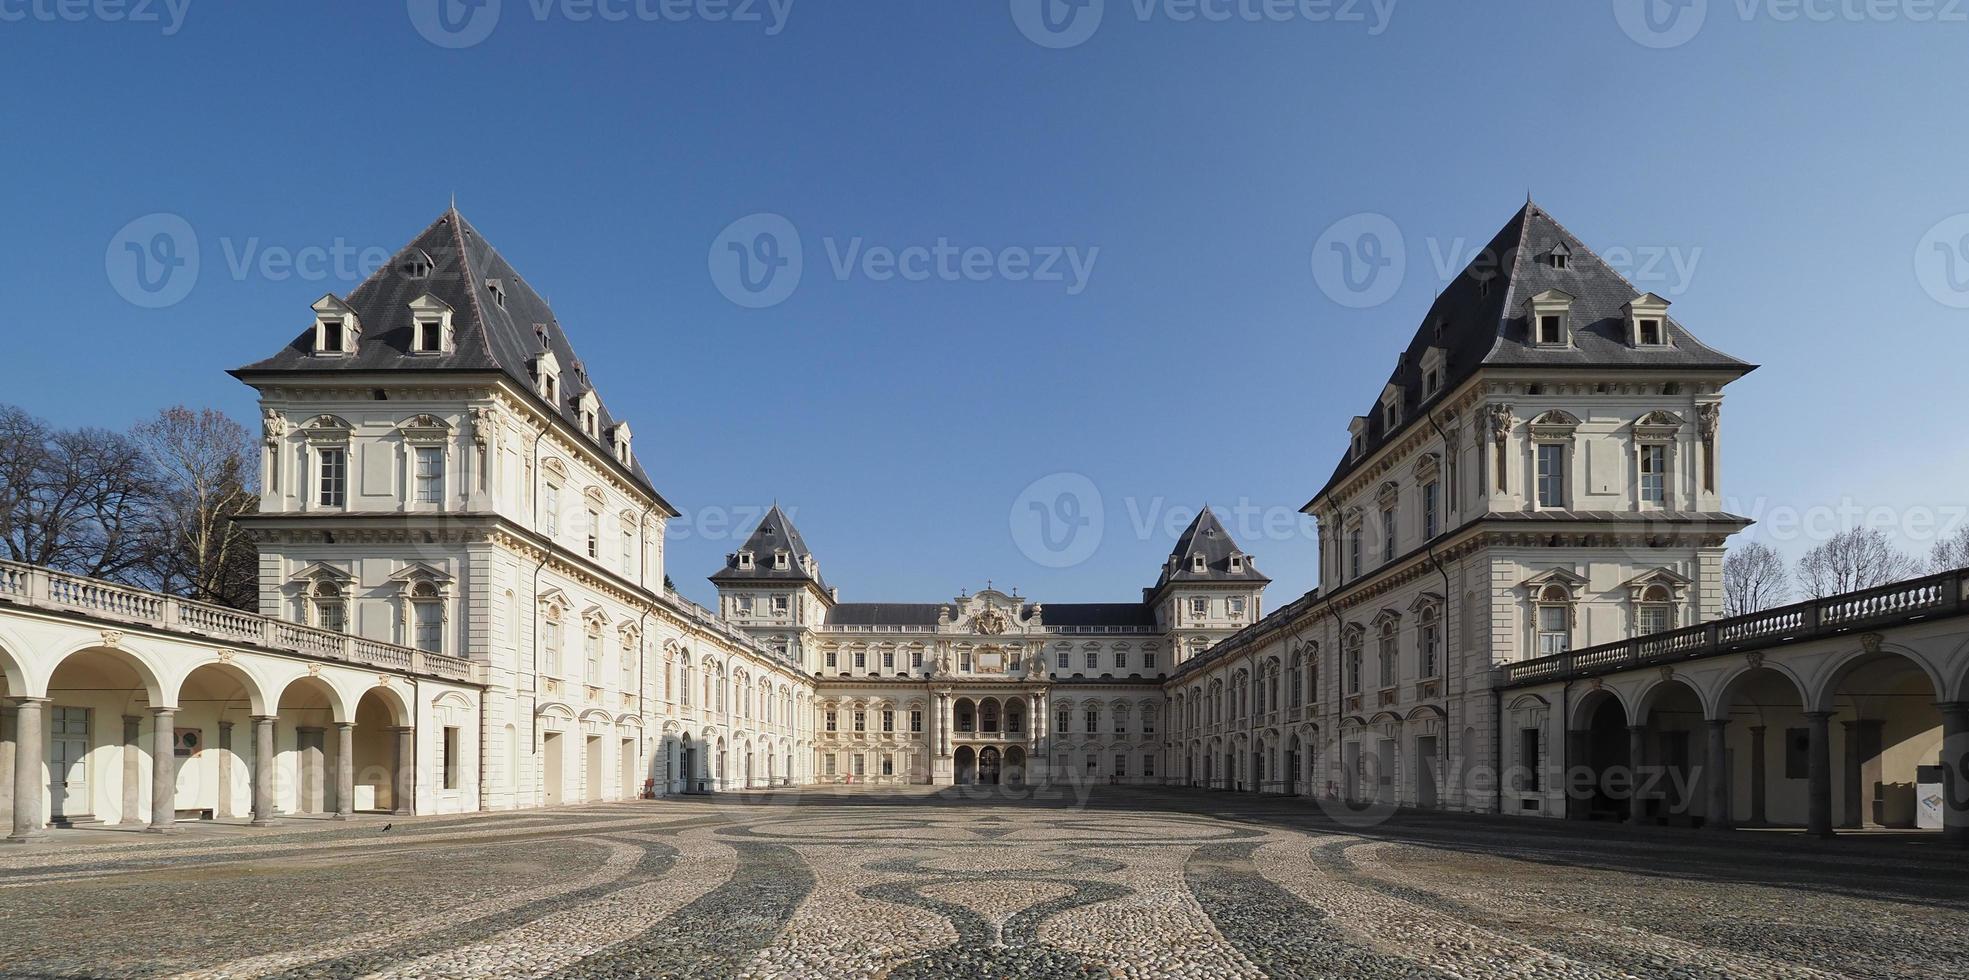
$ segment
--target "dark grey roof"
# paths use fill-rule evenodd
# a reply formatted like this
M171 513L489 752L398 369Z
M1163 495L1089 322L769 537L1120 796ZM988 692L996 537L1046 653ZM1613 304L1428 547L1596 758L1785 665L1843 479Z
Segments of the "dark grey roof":
M1156 623L1153 606L1143 603L1048 603L1041 606L1042 623L1050 627L1154 627Z
M273 356L230 372L248 383L257 375L297 373L336 374L398 370L503 373L538 400L532 365L543 351L552 350L562 369L561 402L550 407L579 432L578 400L589 390L602 400L551 308L454 207L443 214L386 264L341 300L356 313L361 331L356 355L324 357L313 354L313 324ZM428 293L452 308L453 350L443 354L412 354L414 320L408 304ZM603 453L674 516L675 510L657 494L638 458L622 468L613 453L612 430L617 421L603 402L597 414ZM425 278L412 278L405 261L420 254L430 260L431 270ZM504 303L495 299L490 283L498 282Z
M1673 317L1667 318L1668 347L1640 349L1628 345L1624 307L1643 293L1537 205L1528 202L1437 298L1388 381L1402 391L1401 421L1394 430L1386 430L1378 406L1386 385L1375 389L1376 406L1367 412L1366 450L1357 457L1348 451L1314 500L1327 493L1380 447L1411 425L1426 425L1422 361L1431 347L1443 348L1447 365L1436 398L1458 386L1483 367L1714 369L1742 374L1755 367L1705 345ZM1552 288L1574 296L1570 311L1574 345L1566 350L1533 345L1528 300ZM1551 252L1563 245L1569 257L1563 270L1550 260Z
M1238 582L1261 584L1271 581L1257 570L1251 556L1242 552L1211 509L1206 506L1183 533L1171 553L1151 594L1170 584L1180 582ZM1231 569L1230 560L1233 555L1243 556L1242 569L1235 571ZM1203 572L1195 570L1194 557L1205 559Z
M830 625L880 625L933 627L938 624L941 612L947 606L934 603L845 603L836 605L828 611L826 622Z
M798 530L787 515L775 503L740 549L727 557L725 567L709 578L715 584L758 582L811 583L825 592L827 587L818 572L818 564ZM752 567L746 570L738 567L738 552L749 552L753 557ZM790 556L786 569L775 568L775 556L783 552Z
M1320 594L1316 588L1208 648L1202 655L1188 660L1170 676L1176 678L1203 669L1213 662L1268 640L1278 630L1290 628L1320 600Z
M947 609L956 614L955 605L948 603L842 603L830 609L827 618L828 625L933 627L938 624L943 611ZM1048 627L1154 627L1155 619L1152 607L1139 603L1061 603L1040 605L1043 624ZM1031 615L1031 605L1018 610L1022 618Z

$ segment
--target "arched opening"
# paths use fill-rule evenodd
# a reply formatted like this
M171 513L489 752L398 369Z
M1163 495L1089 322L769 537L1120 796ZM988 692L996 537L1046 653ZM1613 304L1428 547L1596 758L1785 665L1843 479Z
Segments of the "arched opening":
M410 726L408 709L393 691L381 687L368 690L358 701L352 735L354 808L359 811L407 814L414 812L415 762L414 730Z
M967 698L959 698L953 706L954 731L967 734L975 732L976 728L976 708L973 702Z
M1845 829L1888 828L1941 830L1944 822L1941 800L1944 731L1936 685L1929 673L1911 659L1889 650L1861 655L1835 672L1822 701L1833 714L1827 721L1830 773L1828 801L1833 825ZM1934 798L1934 805L1923 806L1922 795Z
M970 785L975 782L977 765L975 753L969 746L959 746L953 754L955 773L955 781L957 785Z
M1685 682L1671 678L1656 685L1645 694L1634 720L1641 730L1630 738L1630 753L1640 784L1636 787L1634 819L1640 822L1686 826L1701 825L1709 818L1705 789L1696 782L1707 769L1707 737L1703 705L1697 692Z
M275 766L281 746L273 718L255 718L251 680L240 668L224 664L206 664L193 669L180 686L174 722L178 809L224 820L249 816L264 824L283 801L278 798L294 787ZM285 807L290 813L295 809L291 798Z
M1012 786L1023 786L1026 781L1027 757L1024 748L1017 746L1007 748L1005 755L1003 774L1005 784Z
M984 785L997 785L1000 781L1003 758L997 747L987 747L978 754L977 783Z
M995 734L999 731L1000 723L1000 704L996 698L987 698L982 700L979 707L979 732L989 734Z
M1005 712L1005 730L1008 734L1019 735L1025 733L1025 707L1023 699L1014 698L1007 702Z
M1728 721L1726 732L1726 758L1730 781L1727 815L1731 822L1747 826L1805 826L1809 818L1809 778L1810 726L1800 689L1790 676L1769 668L1753 668L1732 678L1719 697L1718 714Z
M162 702L159 685L147 666L127 652L104 648L75 652L60 662L49 679L47 702L39 706L41 730L46 740L47 823L58 827L90 822L130 825L148 822L161 829L174 821L177 807L175 711L155 708ZM160 790L156 781L160 773L172 782Z
M1625 707L1613 693L1603 690L1588 694L1576 710L1571 767L1584 767L1592 773L1591 793L1583 799L1571 798L1572 815L1577 818L1620 821L1628 817L1632 774L1631 767L1629 725Z
M678 791L684 793L697 792L696 782L699 764L697 747L692 741L691 736L687 733L682 736L679 746L679 754L676 771L678 775L679 784Z
M344 769L352 777L354 770L353 759L345 755L352 747L343 744L345 735L353 737L353 726L337 724L337 699L332 689L318 677L298 678L281 691L276 708L278 723L275 730L276 774L275 811L311 815L333 813L346 815L353 812L353 786L343 784Z
M585 735L583 744L582 801L589 803L601 802L605 798L606 746L604 736L591 733Z
M1282 792L1288 795L1296 795L1299 791L1300 751L1300 741L1295 733L1286 741L1285 758L1282 766L1283 786Z

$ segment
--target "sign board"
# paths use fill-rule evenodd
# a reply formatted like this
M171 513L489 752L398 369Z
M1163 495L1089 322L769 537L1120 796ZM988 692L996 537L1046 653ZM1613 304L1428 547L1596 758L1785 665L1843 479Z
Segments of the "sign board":
M1920 829L1941 830L1944 826L1944 812L1945 804L1943 768L1939 766L1919 766L1917 770L1916 799L1916 826Z
M174 756L180 758L188 758L197 753L202 747L202 730L197 728L174 728Z

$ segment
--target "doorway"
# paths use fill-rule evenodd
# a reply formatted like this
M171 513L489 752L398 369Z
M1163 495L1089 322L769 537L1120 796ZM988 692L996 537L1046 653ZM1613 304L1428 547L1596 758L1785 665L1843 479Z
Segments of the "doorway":
M1000 751L994 747L987 747L979 755L977 783L988 785L995 785L999 783L1002 760Z
M51 804L50 819L61 821L92 815L87 769L89 708L54 707L51 712L49 744Z
M1436 736L1418 736L1415 741L1415 769L1416 789L1415 806L1433 808L1438 807L1437 771L1438 741Z
M563 801L563 747L560 733L543 733L541 753L542 757L542 798L544 806L560 806Z

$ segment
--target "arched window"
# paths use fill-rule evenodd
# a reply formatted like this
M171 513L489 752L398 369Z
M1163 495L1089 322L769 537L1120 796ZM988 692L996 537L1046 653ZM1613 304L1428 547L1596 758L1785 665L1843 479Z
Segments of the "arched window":
M1419 673L1422 678L1433 678L1437 676L1441 665L1441 629L1438 609L1432 604L1423 607L1418 614Z
M1646 587L1637 608L1637 634L1644 635L1666 631L1674 627L1674 606L1671 592L1667 587L1660 585Z
M346 598L339 583L325 578L316 581L310 589L310 613L313 625L318 628L335 632L346 632Z
M411 606L412 640L415 648L429 653L442 653L444 610L441 597L434 582L417 582L411 588L409 597Z

